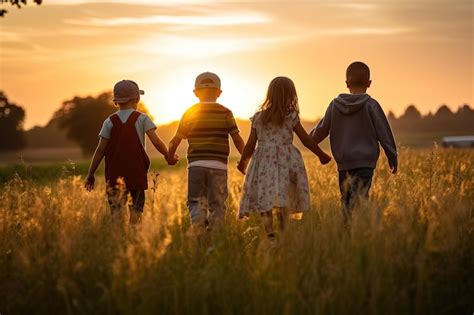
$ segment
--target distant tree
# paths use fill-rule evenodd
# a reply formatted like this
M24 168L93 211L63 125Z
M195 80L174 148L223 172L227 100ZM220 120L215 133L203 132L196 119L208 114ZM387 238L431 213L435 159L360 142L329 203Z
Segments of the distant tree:
M27 5L27 0L0 0L0 4L10 3L13 6L17 6L15 7L20 8L23 6ZM0 8L0 17L4 17L4 16L8 11L2 8L1 10ZM32 1L38 5L42 4L42 0L34 0Z
M76 144L66 137L66 132L59 127L59 123L57 117L56 119L52 119L44 126L36 126L26 131L25 130L26 146L29 148L59 148L76 147Z
M389 111L389 113L387 117L390 122L392 122L396 121L396 119L395 114L391 111Z
M23 128L23 123L25 116L25 112L22 107L12 103L10 103L6 95L0 90L0 151L18 150L25 146L25 140Z
M441 118L445 118L449 117L453 114L452 112L447 105L444 105L440 106L435 115L436 117Z
M62 107L54 114L53 118L58 120L60 128L65 130L68 138L78 144L82 150L84 154L89 154L94 151L97 144L98 134L104 120L113 113L117 111L117 107L112 103L112 96L111 92L106 92L94 97L90 96L86 97L75 97L62 103ZM138 110L142 112L148 113L146 106L140 102Z
M474 109L473 109L468 105L466 104L462 107L462 111L458 111L458 114L462 116L465 121L468 121L468 124L472 127L470 128L474 129Z
M472 111L473 111L468 104L465 104L459 107L457 112L455 113L458 114L468 113Z
M455 121L456 125L457 128L462 130L466 133L474 134L474 110L467 104L462 105L464 106L459 107L458 111L455 113L451 115L451 119Z
M458 110L455 114L458 116L470 116L474 114L474 110L472 109L471 108L468 104L464 104L458 108Z
M409 105L411 106L408 106L404 114L399 118L403 120L408 120L412 121L414 120L418 120L422 118L421 114L417 108L413 105Z

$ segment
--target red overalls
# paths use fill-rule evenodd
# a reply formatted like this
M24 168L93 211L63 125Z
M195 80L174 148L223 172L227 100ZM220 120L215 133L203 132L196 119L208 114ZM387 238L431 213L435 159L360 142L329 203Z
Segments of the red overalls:
M127 121L123 124L117 114L110 116L113 126L111 130L111 135L105 153L105 176L108 187L115 187L117 184L117 180L120 176L124 179L127 190L144 190L148 188L147 177L148 169L150 165L150 161L139 138L135 125L136 122L141 113L134 111L130 115Z

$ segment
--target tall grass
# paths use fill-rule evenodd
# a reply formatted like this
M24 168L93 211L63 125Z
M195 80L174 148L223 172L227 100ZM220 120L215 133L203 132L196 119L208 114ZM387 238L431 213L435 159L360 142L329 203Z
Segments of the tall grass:
M474 151L436 150L432 152L403 150L400 159L400 174L392 177L381 160L375 175L370 202L357 210L349 228L342 225L335 165L323 168L311 156L306 159L311 189L313 210L300 221L290 222L276 249L268 245L260 227L258 216L242 223L235 218L243 180L242 176L231 169L229 183L230 193L228 214L224 227L198 242L188 231L190 225L186 207L186 170L182 168L161 172L148 192L143 225L138 230L111 222L105 198L103 180L92 194L84 191L81 176L67 176L44 184L18 177L4 184L0 191L0 314L268 314L471 314L473 310L474 274Z
M45 184L53 180L76 176L84 176L87 174L90 163L90 161L71 161L61 163L41 162L32 164L23 162L6 165L0 165L0 184L3 184L15 178L19 177L24 180L34 181L35 183ZM152 158L151 170L156 172L164 169L168 167L166 161L162 158ZM103 167L99 167L95 175L103 176L104 171ZM185 166L185 161L181 161L174 167L180 168Z

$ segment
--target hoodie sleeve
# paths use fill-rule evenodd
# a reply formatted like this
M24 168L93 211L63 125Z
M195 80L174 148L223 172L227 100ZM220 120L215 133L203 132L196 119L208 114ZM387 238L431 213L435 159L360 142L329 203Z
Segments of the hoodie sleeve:
M329 134L331 126L331 124L332 102L328 107L324 116L319 122L317 125L310 133L313 139L319 142L326 138Z
M378 102L374 101L374 106L369 107L371 108L372 120L376 131L377 139L380 143L388 159L390 166L397 166L398 164L397 150L396 145L393 134L386 116Z

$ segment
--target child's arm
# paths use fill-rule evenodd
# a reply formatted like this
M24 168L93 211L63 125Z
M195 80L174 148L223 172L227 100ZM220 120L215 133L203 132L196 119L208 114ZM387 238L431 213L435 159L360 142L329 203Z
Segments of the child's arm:
M177 160L175 156L173 155L174 159L171 159L171 154L170 156L168 150L165 144L159 137L156 132L156 129L152 129L148 130L146 133L148 137L156 149L163 155L165 159L169 162L173 161L175 165L177 161Z
M318 144L324 140L329 134L331 121L331 111L332 105L329 105L329 106L324 116L318 124L310 133L310 134L314 141Z
M185 112L182 117L178 125L178 128L174 137L170 141L168 150L169 152L169 156L172 157L168 162L169 165L173 165L176 164L177 160L176 158L180 159L179 158L176 154L176 152L182 140L187 138L188 134L187 113L189 112Z
M227 120L227 127L230 134L232 138L234 144L240 154L242 154L245 144L241 136L240 135L238 127L234 118L233 113L229 111L226 118Z
M393 134L388 121L383 110L377 102L375 107L369 107L374 110L371 111L372 117L378 141L379 141L388 159L390 169L393 174L397 173L398 167L398 160L396 144L394 138Z
M240 137L240 133L236 132L231 134L232 139L235 146L239 152L241 154L242 154L244 149L245 143L241 136Z
M98 145L94 153L92 160L85 183L85 187L87 191L90 191L94 189L95 179L95 175L94 175L97 169L105 154L105 151L109 140L103 137L101 137L100 136Z
M312 137L308 135L306 131L303 127L300 121L295 125L294 130L298 137L306 148L310 149L311 151L317 155L320 161L323 165L329 163L331 159L331 157L326 153L322 150L320 148L317 143Z
M238 162L237 169L244 175L249 161L255 149L257 142L257 136L256 129L252 128L247 142L244 147L242 152L240 161Z
M176 153L176 151L180 144L182 140L182 138L176 135L172 138L172 139L169 144L169 155L170 157L174 157L174 161L177 156ZM169 163L173 161L173 160L167 162L171 165L177 164L175 163Z

